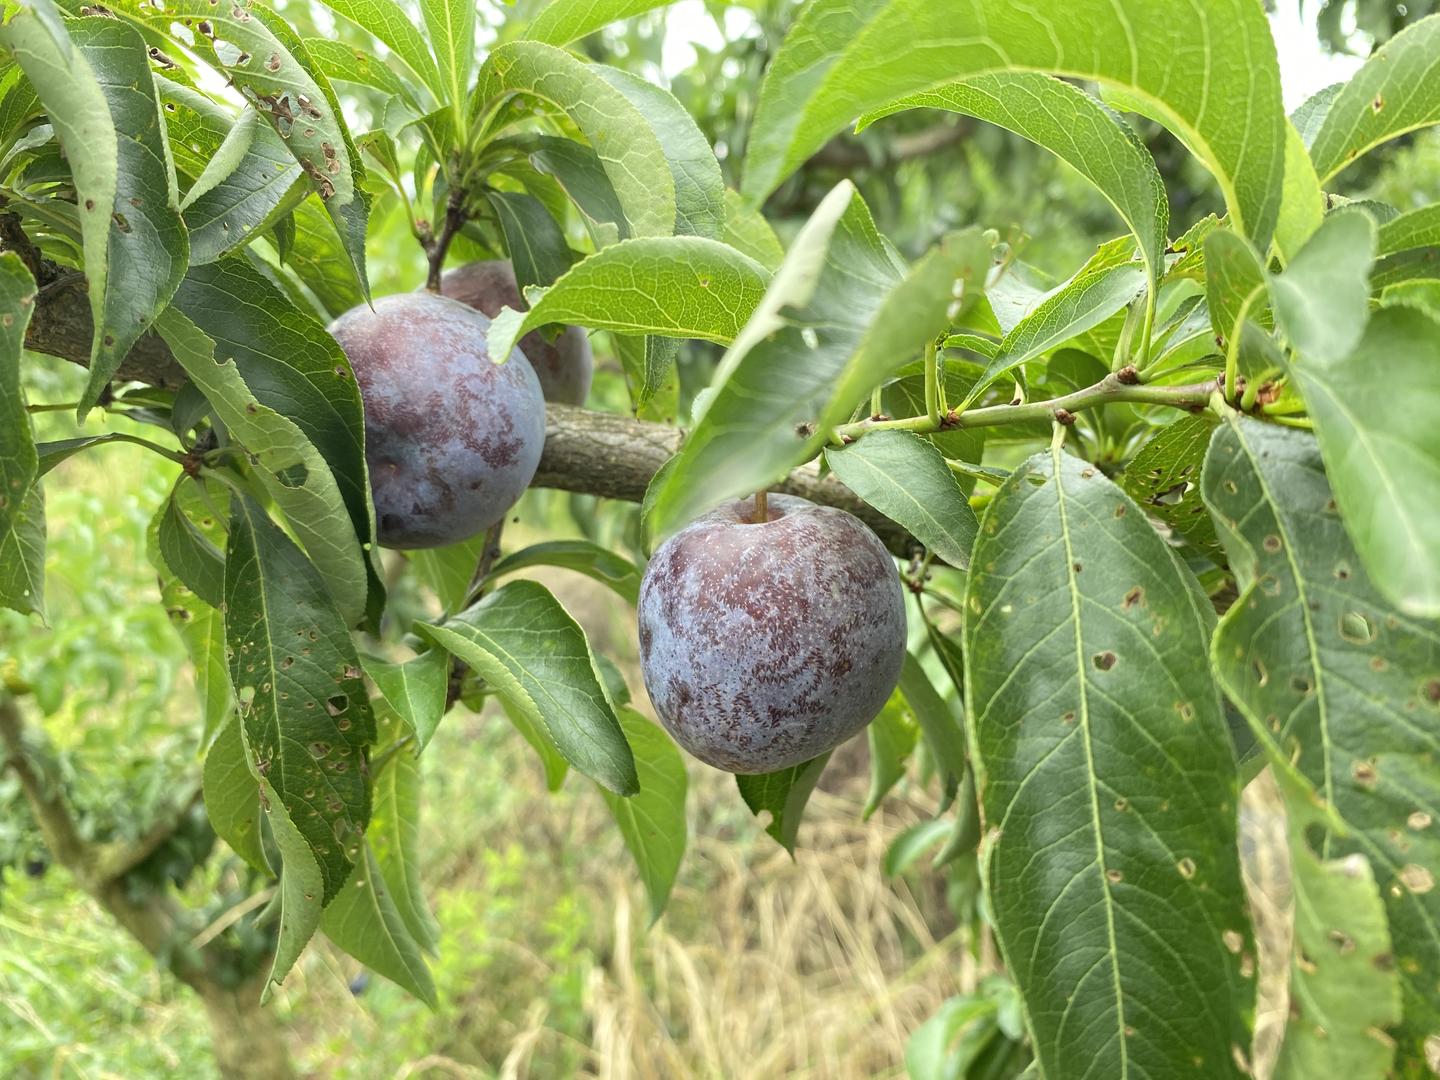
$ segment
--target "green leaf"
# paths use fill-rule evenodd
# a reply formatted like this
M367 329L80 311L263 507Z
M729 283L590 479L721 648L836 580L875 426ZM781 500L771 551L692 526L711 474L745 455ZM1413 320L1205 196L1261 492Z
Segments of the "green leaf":
M799 828L805 806L831 756L828 752L819 757L777 772L765 774L740 774L735 777L739 791L746 804L757 817L768 812L769 818L764 830L793 856Z
M1286 784L1288 777L1276 771L1284 792L1290 860L1290 887L1294 897L1294 945L1290 972L1289 1017L1273 1075L1278 1080L1301 1080L1327 1074L1362 1080L1381 1080L1390 1074L1396 1046L1385 1031L1401 1019L1401 996L1385 909L1369 862L1359 853L1328 861L1318 858L1305 838L1308 827L1327 827L1326 815L1317 811L1315 792L1309 785Z
M250 138L236 161L217 175L202 175L186 195L185 221L190 230L192 264L210 263L251 241L302 200L308 188L301 180L302 170L278 135L267 125L262 124L255 109L246 109L232 131L250 128ZM222 160L217 154L211 165Z
M554 178L583 214L597 226L615 225L613 239L625 239L629 236L628 224L621 204L598 156L591 148L573 140L538 134L529 160L537 169Z
M967 395L963 405L968 408L997 379L1021 365L1094 328L1128 305L1144 289L1145 271L1138 265L1120 265L1077 277L1039 303L1006 333L998 351Z
M223 606L225 571L223 553L191 522L173 494L163 506L158 519L157 540L162 558L171 572L205 604L217 609Z
M108 325L109 244L114 228L119 169L119 146L108 100L87 57L72 47L53 0L35 0L19 8L0 30L0 43L9 49L41 101L67 159L76 191L76 208L83 240L85 273L95 334L91 357L92 363L101 356L104 334L117 332ZM88 390L84 400L93 401L96 393ZM128 326L115 339L131 332Z
M475 0L421 0L420 7L440 74L440 102L451 106L457 117L463 115L477 50L475 36Z
M722 360L712 380L711 393L652 507L651 524L662 536L718 500L768 486L818 449L832 426L848 418L855 405L949 326L957 289L976 296L990 263L990 247L977 230L949 235L903 276L852 184L838 184L803 227L753 315Z
M728 343L735 338L760 300L769 281L769 274L761 265L722 242L695 237L629 239L604 248L576 264L545 291L532 291L532 304L526 313L506 309L491 322L489 341L491 356L506 356L520 338L533 329L552 323L566 323L625 334L655 334Z
M0 604L23 613L43 613L44 533L43 496L35 482L39 474L39 461L18 368L36 292L34 280L16 253L0 253Z
M1304 142L1294 125L1286 121L1286 166L1280 216L1276 226L1275 244L1280 253L1287 257L1298 251L1323 222L1326 208L1326 200Z
M913 866L923 855L940 844L951 830L951 823L942 817L914 824L903 831L887 847L881 870L888 877L898 877Z
M567 0L551 0L525 31L525 38L557 45L564 45L618 20L628 18L668 4L670 0L590 0L584 3L574 3Z
M571 765L621 796L635 793L638 784L633 757L605 690L584 632L546 588L530 580L508 583L441 626L417 623L415 631L464 661L511 705L544 728Z
M370 813L370 794L366 780L366 747L375 741L375 725L354 645L319 573L301 551L247 496L233 497L225 583L225 619L231 678L254 768L272 787L320 868L325 904L337 896L352 870Z
M271 873L262 846L260 819L260 786L253 775L245 751L240 719L233 715L220 729L219 734L206 753L202 773L202 788L207 815L217 836L248 864L263 873Z
M321 865L313 854L305 836L299 831L270 781L260 776L261 804L282 860L279 883L280 901L280 918L276 945L268 982L262 996L262 1005L268 1000L272 987L281 983L295 963L320 924L325 882Z
M1221 551L1214 527L1200 493L1200 475L1203 462L1215 424L1213 416L1182 416L1154 433L1128 464L1120 479L1125 490L1147 513L1163 521L1197 548L1218 561Z
M1254 985L1242 972L1241 952L1253 951L1237 854L1238 778L1220 700L1208 673L1195 661L1206 649L1214 614L1199 589L1135 505L1096 468L1055 448L1026 460L996 494L983 520L968 580L964 637L972 754L989 835L981 854L999 943L1026 1003L1037 1058L1046 1077L1191 1075L1240 1077L1231 1047L1247 1047Z
M319 70L333 83L339 81L368 87L388 96L397 97L412 108L417 115L423 112L421 101L411 85L388 66L392 58L389 54L383 57L362 50L338 40L311 37L302 39L305 49Z
M675 234L719 239L726 220L723 176L714 152L693 118L669 91L628 72L597 64L593 70L611 86L625 96L649 124L665 153L674 184L676 203Z
M1263 309L1268 301L1268 274L1255 248L1241 236L1229 230L1217 229L1205 236L1204 245L1206 302L1219 347L1223 349L1242 335L1245 322Z
M325 908L320 919L320 928L332 942L371 969L394 982L433 1008L438 1008L436 990L419 945L398 911L368 842L361 840L363 855L353 878Z
M1406 250L1440 245L1440 202L1409 211L1379 226L1377 240L1377 253L1383 256Z
M325 580L325 585L349 625L357 622L365 608L367 566L347 517L342 496L328 465L295 422L259 402L243 381L234 362L217 362L213 343L175 306L163 313L156 325L187 374L201 389L234 439L251 453L266 490L283 511Z
M547 790L554 792L561 790L570 765L550 737L529 714L515 707L506 698L501 698L502 709L513 726L536 752L540 759L545 774Z
M1370 217L1360 211L1332 213L1291 261L1283 273L1271 277L1271 294L1277 323L1297 352L1307 361L1324 364L1334 362L1349 354L1359 341L1369 314L1369 279L1375 251L1376 231Z
M568 271L572 264L571 253L561 227L538 200L527 194L492 190L485 193L499 220L519 288L549 285Z
M336 317L366 301L341 242L340 235L315 196L302 201L292 212L296 233L285 263L314 295L329 316Z
M435 953L440 931L425 900L420 874L420 771L417 757L408 747L400 746L377 773L373 786L373 809L367 840L391 901L413 940L426 952ZM390 734L398 733L392 723Z
M749 205L734 190L726 189L724 197L725 211L725 227L721 237L723 241L756 261L768 271L774 272L784 259L784 250L772 227L759 210Z
M254 143L257 131L263 127L257 110L242 107L240 114L193 182L179 206L183 212L199 197L214 189L217 184L233 173L249 152Z
M374 683L379 693L399 718L414 734L418 749L423 751L432 738L445 710L450 667L448 654L439 649L430 649L407 661L395 663L362 654L361 659L365 673Z
M1440 54L1440 17L1431 16L1411 25L1382 45L1330 101L1322 123L1310 146L1310 154L1322 182L1327 181L1369 150L1397 136L1440 121L1440 82L1436 78L1436 56Z
M913 717L909 714L904 696L894 693L867 729L871 775L870 787L862 813L862 820L868 820L889 792L904 774L905 766L919 739L919 729Z
M837 477L870 505L908 530L938 557L958 568L968 567L970 552L978 527L977 519L956 479L938 449L912 433L896 430L873 431L843 450L828 449L824 459Z
M44 578L46 529L43 491L38 483L28 489L20 503L18 515L13 513L6 524L0 527L0 604L24 614L35 613L44 617Z
M486 540L485 533L467 540L429 550L413 550L405 553L421 580L435 593L444 613L451 614L463 607L471 592L471 586Z
M1308 357L1297 360L1291 370L1307 404L1343 518L1366 569L1379 591L1406 614L1428 618L1440 617L1440 546L1434 542L1440 525L1440 432L1433 420L1440 412L1440 319L1422 308L1388 307L1373 313L1357 347L1347 356L1320 362Z
M685 805L688 780L684 762L672 739L654 723L632 709L622 708L618 714L626 737L634 753L640 791L625 799L601 788L601 792L635 861L649 897L652 923L663 914L684 854L687 836Z
M284 423L296 426L322 457L343 502L354 535L362 545L374 542L374 526L364 445L363 406L351 366L340 347L316 320L295 307L255 269L237 258L193 268L175 295L174 307L214 340L217 355L233 363L244 386L259 404L274 409ZM245 444L240 428L222 414L235 437ZM338 545L343 539L338 530L330 542ZM372 592L379 588L377 580L370 582Z
M6 535L21 512L25 496L39 474L39 463L20 375L19 364L36 293L36 283L17 254L3 251L0 255L0 536Z
M555 566L577 571L607 586L633 606L637 603L642 572L630 560L595 543L584 540L557 540L535 544L504 557L493 566L487 582L518 570L536 566Z
M1136 238L1153 290L1163 270L1169 212L1164 186L1153 159L1132 129L1110 109L1076 86L1037 72L1017 72L985 75L910 95L863 116L857 125L857 131L892 113L917 108L937 108L972 116L1003 127L1051 151L1088 179L1115 208Z
M474 93L472 114L483 119L509 95L520 94L535 97L561 110L576 124L599 156L629 223L632 236L668 236L674 231L677 210L675 184L664 151L645 116L591 66L552 46L523 41L507 43L493 50L482 65Z
M321 0L331 10L374 36L386 46L393 58L401 64L424 86L432 92L437 103L445 100L446 84L412 15L397 0Z
M104 300L104 323L92 354L89 379L79 409L82 419L135 343L169 301L185 272L189 256L189 239L179 211L175 172L145 42L136 28L115 19L89 18L72 24L71 31L77 51L88 64L106 102L116 132L117 174L106 249L107 272L98 284ZM88 155L66 140L66 153L75 172L74 156ZM53 115L52 119L65 142L65 133ZM105 153L103 141L93 149ZM75 69L76 79L83 81L83 73Z
M965 732L963 722L935 689L920 663L912 653L907 652L898 683L898 688L915 717L936 761L949 776L958 781L966 770Z
M1351 831L1346 838L1326 831L1318 847L1319 858L1330 861L1358 851L1368 859L1385 904L1404 1004L1404 1024L1391 1032L1399 1046L1395 1075L1422 1075L1426 1040L1440 1030L1440 891L1433 886L1440 867L1440 787L1434 764L1440 749L1440 627L1411 619L1386 600L1362 563L1336 510L1315 439L1307 433L1237 417L1216 431L1204 470L1203 489L1242 591L1217 628L1210 654L1218 681L1274 755L1292 763Z
M1195 8L1165 0L1135 0L1120 6L1108 0L1079 0L1054 13L1016 5L1007 0L867 0L815 0L803 10L767 71L750 136L742 193L757 204L852 118L911 93L998 71L1035 71L1096 81L1138 98L1192 149L1217 178L1233 219L1260 244L1267 244L1278 216L1285 157L1285 122L1275 48L1264 12L1251 0L1218 0L1205 6L1202 38L1197 41Z
M230 687L223 618L218 607L203 601L176 574L166 560L160 540L161 525L172 505L176 505L188 524L197 531L220 558L216 543L225 544L225 534L221 516L216 514L209 503L215 492L206 488L203 481L191 481L181 477L170 497L153 518L147 531L147 556L158 575L161 601L192 662L196 693L203 723L202 744L210 742L231 715L233 700ZM219 569L223 596L223 562Z

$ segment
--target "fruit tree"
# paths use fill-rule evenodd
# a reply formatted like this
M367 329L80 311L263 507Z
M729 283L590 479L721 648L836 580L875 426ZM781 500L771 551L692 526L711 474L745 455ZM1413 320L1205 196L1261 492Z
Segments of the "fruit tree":
M137 442L177 478L150 531L159 597L192 657L204 731L202 807L132 844L88 839L39 748L42 696L13 664L0 691L0 754L47 849L120 924L207 1003L223 1073L286 1076L260 1004L318 933L422 999L435 998L426 955L442 949L417 868L418 759L449 711L495 699L558 784L571 770L609 805L658 916L684 857L687 755L736 776L736 794L788 849L831 750L866 731L877 803L906 771L941 794L934 863L979 873L966 919L996 946L1024 1017L1008 1034L945 1015L931 1031L934 1076L1371 1078L1440 1076L1440 205L1353 199L1352 166L1374 150L1440 120L1440 14L1413 21L1339 84L1286 113L1271 28L1259 0L807 0L766 64L754 114L721 154L665 87L590 58L576 43L656 0L522 3L481 29L471 0L352 1L267 6L257 0L6 0L0 46L0 598L44 634L47 475L67 458ZM1116 236L1053 279L1012 222L919 222L902 253L854 182L842 178L778 230L766 208L804 201L797 173L867 144L834 141L844 131L907 125L918 109L939 120L914 153L940 148L960 115L1054 156L1109 203ZM1288 821L1288 1023L1274 1053L1253 1044L1258 956L1241 860L1240 792L1263 772ZM647 707L533 571L544 566L591 576L634 612ZM213 831L267 895L212 935L195 935L171 890L207 857ZM614 505L616 530L516 546L503 528L529 488L560 488ZM1217 211L1173 225L1166 181L1140 131L1157 125L1208 173ZM21 379L37 353L89 369L75 401L30 401ZM193 832L205 846L168 880L145 871L157 849ZM382 289L366 259L381 234L406 248ZM78 418L75 437L37 438L37 420L60 407Z

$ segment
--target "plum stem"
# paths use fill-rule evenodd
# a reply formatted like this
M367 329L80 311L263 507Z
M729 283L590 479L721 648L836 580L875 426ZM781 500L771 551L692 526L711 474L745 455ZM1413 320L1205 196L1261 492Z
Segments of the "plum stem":
M753 523L763 523L768 521L768 492L763 489L756 492L754 498L754 504Z

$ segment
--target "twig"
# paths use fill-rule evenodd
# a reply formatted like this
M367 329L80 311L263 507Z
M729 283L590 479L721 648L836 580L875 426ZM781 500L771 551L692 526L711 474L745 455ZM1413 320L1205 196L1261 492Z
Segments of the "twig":
M1007 425L1030 421L1053 421L1073 416L1078 411L1116 402L1124 402L1159 405L1194 410L1206 408L1216 388L1215 382L1177 386L1153 386L1137 383L1135 368L1127 366L1091 386L1057 398L1014 405L1001 405L959 412L951 411L937 423L928 415L902 419L881 421L863 420L838 427L839 434L847 440L857 438L872 430L899 429L923 434L941 430Z
M422 242L428 261L428 270L426 287L430 292L439 293L441 277L446 257L453 240L465 223L464 192L462 188L452 188L448 197L446 211L438 236Z

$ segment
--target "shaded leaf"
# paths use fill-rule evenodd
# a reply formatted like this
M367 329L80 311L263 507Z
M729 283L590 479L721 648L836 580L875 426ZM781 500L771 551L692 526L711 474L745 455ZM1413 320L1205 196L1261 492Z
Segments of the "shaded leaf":
M323 910L319 926L328 938L347 953L435 1008L438 1004L435 987L419 945L397 909L368 842L361 840L362 856L353 878Z
M233 715L220 729L217 737L206 752L202 774L202 786L206 812L217 836L248 864L263 873L271 872L263 851L260 824L260 787L247 760L239 717Z
M1150 515L1160 519L1206 554L1216 557L1221 554L1220 544L1200 493L1201 469L1215 423L1209 415L1183 416L1153 434L1127 466L1120 480L1126 492Z
M394 906L413 939L423 951L435 954L439 936L439 929L425 899L420 873L420 802L421 776L417 756L401 745L375 775L372 794L373 806L371 822L366 835L374 860ZM391 724L386 735L398 735L398 726Z
M503 586L441 626L417 623L415 631L464 661L510 704L542 727L571 764L612 791L625 795L637 791L635 764L581 628L543 586L531 581L516 581Z
M819 757L774 773L741 775L735 777L740 793L746 804L757 817L763 813L769 816L764 830L793 856L799 827L805 806L830 756L828 752Z
M940 558L958 568L967 568L978 523L966 497L938 449L911 433L894 429L870 432L845 449L827 449L824 459L836 476L867 503L903 527Z
M906 764L918 741L919 728L907 709L905 697L895 692L867 728L871 775L869 791L862 812L862 819L868 819L880 805L884 798L904 774Z
M636 794L623 798L601 788L601 792L637 866L649 896L652 923L663 913L684 855L687 836L685 805L688 779L683 759L669 736L655 724L633 710L624 707L617 713L634 755L640 788Z
M415 736L418 750L423 751L430 741L444 714L450 669L448 654L439 649L431 649L403 662L396 663L361 654L364 672L375 684L377 690L397 716Z
M557 540L535 544L504 557L493 566L487 580L492 580L521 569L537 566L556 566L577 571L607 586L633 606L637 603L641 572L630 560L595 543L584 540Z

